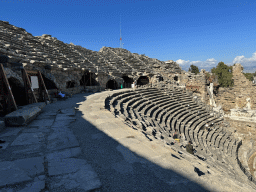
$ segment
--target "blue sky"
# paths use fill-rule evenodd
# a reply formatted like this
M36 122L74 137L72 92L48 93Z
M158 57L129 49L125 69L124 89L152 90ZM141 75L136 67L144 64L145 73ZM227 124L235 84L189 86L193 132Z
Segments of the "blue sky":
M243 1L231 0L180 0L176 1L168 0L159 0L155 1L151 0L102 0L98 1L58 0L0 0L0 20L8 21L10 24L23 28L34 36L40 36L44 34L49 34L66 43L73 43L95 51L99 51L101 47L106 46L115 48L120 47L120 14L122 31L123 47L133 53L144 54L152 58L156 58L162 61L174 60L186 71L191 64L208 70L222 61L226 64L241 63L248 72L256 72L256 2L252 0Z

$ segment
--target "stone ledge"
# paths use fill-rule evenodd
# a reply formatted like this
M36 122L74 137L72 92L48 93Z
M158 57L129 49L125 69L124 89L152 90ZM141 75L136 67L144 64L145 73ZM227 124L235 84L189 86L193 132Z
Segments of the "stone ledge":
M15 111L5 116L4 120L5 124L6 127L11 126L22 126L30 122L34 119L40 114L43 107L44 107L42 104L38 103L37 106L36 106L32 104L32 106L26 106L21 109Z
M44 102L41 102L37 103L33 103L28 105L22 106L21 110L22 109L25 109L33 107L40 107L38 108L43 109L46 105L46 103Z

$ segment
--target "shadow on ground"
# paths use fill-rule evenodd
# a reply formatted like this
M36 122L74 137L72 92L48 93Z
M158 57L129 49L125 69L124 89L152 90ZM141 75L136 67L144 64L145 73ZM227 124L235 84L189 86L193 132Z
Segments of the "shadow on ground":
M117 141L109 136L86 120L86 111L76 111L76 121L72 123L70 127L73 131L80 145L82 152L78 158L86 159L87 161L97 173L102 184L100 191L120 191L124 192L139 191L183 191L208 191L207 189L195 182L170 169L166 169L138 155L122 145ZM77 104L77 108L81 104ZM85 117L83 117L83 113L85 113ZM92 112L89 109L88 112ZM132 137L128 139L133 139Z
M87 160L85 161L90 164L98 176L102 185L100 189L93 190L99 192L141 192L145 191L149 192L162 191L210 191L196 182L199 175L203 175L198 168L194 172L195 179L192 180L183 176L173 169L166 169L143 157L132 151L128 148L124 146L114 139L106 134L97 127L93 125L94 121L91 124L86 118L86 114L94 111L88 107L87 110L81 111L76 111L76 120L69 125L79 143L82 152L75 158ZM90 94L87 93L75 94L72 98L65 101L59 101L46 106L43 108L42 112L52 112L54 113L62 109L72 109L76 108L83 103ZM43 148L32 150L30 154L25 156L12 153L11 146L8 145L4 153L0 151L1 159L0 161L11 161L15 159L19 159L43 156L50 152ZM28 129L28 127L17 128L18 133L15 136L7 137L6 143L12 143L21 133L23 129ZM49 191L59 191L64 192L80 191L76 189L69 189L58 188ZM51 178L46 171L46 188L41 191L47 191L46 189L48 184L47 182L51 182ZM26 149L19 149L21 150L27 150L27 148L33 148L33 145L18 146ZM181 161L183 160L173 154L174 160ZM25 182L19 185L21 189L29 182ZM128 140L132 140L137 139L132 136L125 138ZM5 130L8 131L14 131L15 127L11 130ZM175 167L175 162L170 163ZM122 129L122 124L118 128ZM12 189L15 185L10 185ZM9 147L11 151L7 151ZM95 116L95 121L98 119ZM99 116L102 114L96 114Z

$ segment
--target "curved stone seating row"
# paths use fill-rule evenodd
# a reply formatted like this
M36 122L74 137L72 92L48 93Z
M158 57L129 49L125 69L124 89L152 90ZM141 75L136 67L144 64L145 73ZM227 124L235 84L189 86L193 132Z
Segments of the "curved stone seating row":
M136 98L139 96L135 94L127 94L127 95L118 101L118 102L115 108L116 108L116 109L121 111L121 113L124 113L125 112L126 114L128 105L126 102L129 100L130 100L134 98Z
M119 104L118 109L131 121L137 119L137 123L143 131L149 134L153 133L154 136L158 138L170 138L169 132L176 130L180 133L184 133L187 140L191 140L196 146L196 149L201 152L207 158L214 162L219 162L218 164L222 170L226 170L235 177L237 177L236 172L242 169L245 173L247 171L238 167L242 165L237 164L238 154L238 149L241 142L234 137L231 132L228 132L221 124L223 120L210 115L204 108L191 103L192 108L181 103L184 101L178 102L171 97L166 97L166 94L160 95L155 88L142 88L137 90L116 95L116 103ZM207 124L211 126L208 126L209 130L204 126ZM247 176L252 180L252 177ZM154 127L152 129L147 127ZM238 175L242 176L240 172Z
M27 46L22 46L24 47L20 46L23 45L17 40L13 41L13 39L9 39L10 43L11 41L13 46L14 45L17 49L16 51L19 52L17 51L22 51L21 53L25 54L24 53L24 49L26 54L27 52L28 54L26 55L29 55L33 57L32 59L37 62L44 64L45 64L45 58L39 55L37 55L37 53L44 52L43 48L42 48L40 43L36 41L34 37L29 39L28 44ZM37 52L35 52L31 50L34 48L32 48L33 46L38 48L37 49ZM7 39L8 41L8 36L9 35L5 34L6 35L4 39ZM24 44L24 40L22 43ZM33 53L32 55L29 53Z
M137 58L132 54L128 51L124 49L115 48L117 49L115 49L111 48L111 52L112 51L117 54L117 55L122 57L126 62L130 64L131 67L135 69L139 72L143 72L146 70L141 69L141 67L148 68L142 61Z
M110 64L112 63L118 67L118 68L122 69L123 72L127 74L131 74L132 72L132 68L130 66L126 65L124 61L116 56L116 55L111 52L107 47L103 47L98 53L102 55L101 56L105 58Z
M134 121L134 119L138 119L139 120L139 124L138 122L136 123L141 129L145 129L148 126L152 126L152 123L151 123L145 119L145 116L144 116L136 110L133 109L128 111L126 110L131 102L129 103L128 101L125 105L124 103L125 101L131 99L129 98L133 98L131 94L128 92L124 93L120 93L117 95L115 96L119 98L119 101L117 101L118 105L117 109L118 108L122 109L119 111L123 111L123 113L126 117L131 119L131 121ZM134 94L134 97L140 97L140 95L138 94Z
M201 123L200 120L193 124L191 128L193 131L194 132L190 134L190 137L194 140L197 145L199 144L198 141L198 137L197 137L200 130L206 123L212 124L210 123L216 123L221 121L221 119L217 119L214 117L206 117L206 119L205 120L201 120Z
M160 97L150 100L151 104L145 106L142 110L143 113L145 114L149 113L149 116L151 112L156 108L158 108L161 103L167 103L169 99L168 97L163 97L159 98Z
M122 49L124 53L123 57L119 56L115 53L121 51L118 49L108 48L104 48L104 51L100 52L92 51L79 46L63 43L50 35L36 36L36 37L22 29L16 27L7 23L0 21L0 38L1 44L0 46L8 56L14 56L24 61L28 66L35 65L43 67L49 63L52 67L61 68L64 70L71 68L82 68L87 69L90 71L101 73L110 73L121 76L122 74L131 75L136 68L139 71L143 72L149 69L146 63L139 58L138 56L133 54L126 50Z
M152 117L152 114L150 112L148 115L150 117ZM200 144L198 139L197 143L195 140L195 144L196 142L199 146ZM138 113L136 117L139 116ZM138 96L137 100L139 98ZM181 112L179 111L178 111L179 113ZM200 130L200 129L201 128L197 129ZM212 120L215 118L211 119ZM185 134L188 135L190 134ZM147 95L149 95L148 93ZM146 115L148 114L144 114ZM204 123L206 123L205 121ZM142 95L143 95L143 94L142 93ZM152 94L151 93L151 95L152 95ZM177 114L178 114L178 113L177 112ZM209 122L210 122L210 121L209 120ZM201 122L201 124L202 124L202 123ZM220 138L220 137L219 136L219 138Z
M222 149L225 149L225 148L223 140L223 135L225 135L225 133L223 134L221 133L222 129L223 128L217 127L216 127L211 131L202 131L201 129L199 136L203 136L201 137L201 141L203 144L205 149L206 155L212 156L211 157L215 160L217 160L229 166L230 166L229 169L231 171L234 169L230 165L234 164L234 160L233 162L230 158L232 154L231 153L229 154ZM232 142L232 140L228 141L228 139L226 142ZM227 147L227 145L226 144L226 150L228 150ZM231 143L230 144L230 146L232 146Z
M178 102L180 102L185 105L191 106L192 107L193 105L202 106L200 107L204 108L203 105L198 104L193 101L194 100L190 98L190 96L185 95L185 96L181 94L178 96L174 93L168 91L167 94L169 95Z
M150 117L152 117L152 114L149 114ZM152 92L151 90L151 94L152 96ZM136 117L138 116L137 114ZM145 91L145 93L146 93L146 92ZM120 108L121 108L121 107L120 106ZM128 115L127 114L127 116L128 116ZM135 118L135 115L134 116Z
M242 143L242 141L239 141L237 145L236 154L236 160L239 167L242 171L247 177L249 180L250 181L254 183L256 186L256 181L255 177L252 176L252 175L248 170L243 164L240 160L238 154L239 148L241 147Z
M242 167L249 172L250 172L250 169L248 163L248 159L249 161L250 154L247 153L250 153L251 149L251 148L253 145L251 146L247 144L244 145L239 148L238 154L238 158L240 162ZM252 167L251 167L252 169L254 168ZM255 173L250 173L253 174Z
M152 113L147 114L151 117L153 117ZM155 108L159 107L160 106L155 106ZM153 108L149 111L149 112L153 110ZM152 91L151 90L151 95L152 95ZM147 95L150 94L150 92L147 94ZM146 95L146 91L145 94Z
M249 173L253 176L252 180L253 178L255 181L256 174L256 170L255 172L256 166L256 150L254 146L254 144L253 142L249 149L247 155L247 160L249 168Z
M159 89L164 92L165 92L173 97L177 98L181 96L182 97L188 99L192 101L194 100L191 96L191 94L187 91L180 88L172 87L168 88L168 90L166 87Z

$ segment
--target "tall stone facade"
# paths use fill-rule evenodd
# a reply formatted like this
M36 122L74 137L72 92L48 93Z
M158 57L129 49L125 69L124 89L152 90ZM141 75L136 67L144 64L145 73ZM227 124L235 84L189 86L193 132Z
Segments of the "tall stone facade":
M64 91L75 93L80 91L85 87L91 87L96 86L103 90L106 88L119 88L124 85L129 86L132 81L140 81L141 77L146 78L149 83L153 84L158 81L160 75L165 80L170 73L181 73L181 68L173 61L165 62L152 58L134 53L124 49L107 47L103 47L97 52L72 44L74 43L67 44L48 34L44 34L41 36L34 36L22 28L14 26L5 21L0 21L0 55L8 57L8 65L5 69L8 78L12 78L22 86L23 84L20 69L13 69L12 66L16 63L22 64L25 70L41 71L44 80L48 82L46 86L48 90L58 88ZM88 82L94 82L94 84L87 83L88 77L84 78L86 82L81 82L86 73L94 80ZM129 79L129 82L125 82L125 79Z
M207 95L207 82L205 77L205 73L203 71L196 75L193 73L189 72L181 71L181 73L176 73L178 72L169 75L169 79L181 87L185 87L187 90L192 92L194 96L200 97L201 101L207 103L209 99Z
M215 97L217 105L221 105L224 111L228 112L231 109L245 108L248 109L256 110L256 85L252 82L247 79L242 73L243 69L241 64L235 64L233 67L233 74L234 86L230 88L220 88L219 91L218 95Z

